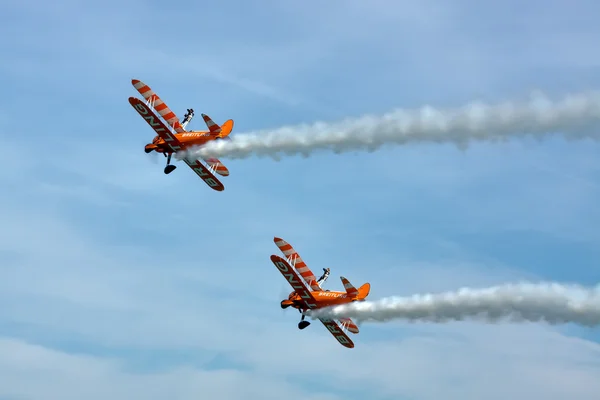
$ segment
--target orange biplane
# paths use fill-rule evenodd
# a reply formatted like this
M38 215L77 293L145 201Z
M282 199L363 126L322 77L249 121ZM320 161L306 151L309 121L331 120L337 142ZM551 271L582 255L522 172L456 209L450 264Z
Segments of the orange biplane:
M172 154L195 147L201 146L212 140L230 139L228 136L233 128L233 120L229 119L221 126L217 125L208 115L201 114L208 128L208 131L186 131L186 127L195 115L193 109L188 109L182 124L179 119L150 87L139 80L133 79L132 84L145 100L144 102L134 97L129 97L129 102L136 111L141 115L157 134L151 142L145 146L145 153L155 151L167 157L167 164L164 170L165 175L176 169L175 165L170 164ZM224 176L230 175L228 170L217 158L210 158L203 160L207 163L208 168L198 160L191 162L184 156L184 162L213 189L219 191L225 190L223 184L215 177L214 172ZM155 111L163 118L166 124L156 115Z
M370 292L370 284L366 283L357 289L344 277L340 277L346 291L337 291L323 290L321 286L329 275L329 269L324 269L325 273L318 280L291 245L281 238L275 237L274 242L286 257L285 259L276 255L271 255L270 259L294 289L287 299L281 300L281 308L285 309L291 307L298 309L302 316L297 328L303 329L311 324L305 320L305 311L311 310L358 301L364 301ZM339 342L345 347L353 348L354 344L345 331L357 334L359 330L355 323L349 318L339 318L339 323L332 319L318 318Z

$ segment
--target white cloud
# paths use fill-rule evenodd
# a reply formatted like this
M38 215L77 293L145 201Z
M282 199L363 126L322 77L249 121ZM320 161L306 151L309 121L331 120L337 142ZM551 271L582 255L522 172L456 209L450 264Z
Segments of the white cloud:
M133 398L156 399L172 398L183 399L195 399L199 396L208 398L237 399L242 397L254 399L281 399L281 397L304 398L311 400L335 400L339 398L332 394L312 393L294 383L273 379L268 375L231 369L213 370L205 370L183 365L164 372L149 373L129 371L121 360L66 353L27 343L23 341L0 338L0 373L3 383L0 387L0 398L33 400L45 399L49 397L73 400L85 398L90 400L111 398L116 400Z
M5 305L0 314L2 324L14 324L15 335L29 336L31 343L73 342L85 345L80 353L40 347L5 337L0 346L2 375L10 384L1 386L0 395L36 399L48 393L64 398L159 398L176 395L183 399L219 391L221 398L238 398L242 390L249 398L269 398L282 395L320 399L352 398L352 393L368 393L372 399L407 396L421 400L434 399L444 392L448 397L481 398L523 398L532 396L554 399L595 393L598 368L598 345L578 339L568 338L540 327L456 325L448 326L415 325L408 330L400 324L381 326L365 324L353 350L342 348L318 322L305 331L296 330L297 316L279 311L277 297L282 279L268 263L268 254L278 252L272 241L273 220L260 227L263 237L252 239L258 248L241 249L240 239L232 239L232 264L206 253L212 242L197 245L195 259L183 251L175 262L170 256L151 253L153 241L140 246L104 244L92 239L90 230L65 222L49 207L23 213L5 199L11 208L3 213L3 249L14 251L21 257L1 268L5 277L0 286ZM305 225L295 224L287 237L315 269L327 262L354 281L371 280L376 298L386 293L405 293L493 281L507 281L523 273L517 271L495 270L492 276L473 265L432 264L396 257L391 249L368 265L358 257L346 265L330 249L338 230L316 232L306 208L295 217ZM138 349L148 352L158 351L199 353L194 367L182 361L159 372L132 371L132 356L85 355L86 348L97 346L117 352ZM213 353L242 364L242 370L215 371L205 366ZM269 196L256 193L247 200L249 206L260 204ZM548 383L548 375L568 374L577 385L555 378ZM378 252L365 247L365 258ZM282 216L293 214L291 206ZM243 229L252 229L251 220Z
M399 339L357 339L357 348L350 350L329 346L326 340L315 340L308 344L301 337L321 327L317 325L299 333L288 333L288 340L303 348L293 356L296 373L320 376L330 376L329 385L337 385L349 391L365 391L373 398L389 396L423 399L435 399L442 395L451 398L479 399L483 397L493 399L543 397L561 399L569 395L585 398L596 391L599 384L594 377L600 370L600 346L579 339L565 337L540 327L458 324L445 327L427 325L408 330L409 336L400 324L388 327L385 332L391 336L396 329ZM286 374L289 363L288 352L259 353L260 346L255 346L250 355L241 354L246 360L262 370L279 370L282 375ZM378 329L372 325L363 325L360 336L373 337ZM572 383L558 378L565 372L581 385L576 387ZM277 342L269 340L271 350L279 347Z
M201 392L206 395L220 394L221 399L237 398L244 392L247 398L275 398L279 396L305 396L310 399L358 398L365 392L373 399L404 396L425 400L438 398L443 394L450 398L478 399L483 397L492 399L544 397L549 399L586 398L600 389L596 376L600 371L600 346L580 339L566 337L539 327L520 327L499 325L481 326L464 324L441 328L425 327L415 328L410 336L398 339L359 341L359 346L352 350L332 345L323 327L316 325L301 333L291 326L275 335L273 330L264 327L264 334L256 334L247 347L234 353L232 357L248 365L241 370L217 370L183 364L156 372L133 371L124 359L66 353L7 338L0 340L0 374L7 379L0 389L0 396L34 399L42 398L49 393L62 398L104 398L108 395L116 400L132 397L159 398L176 395L183 399L191 398ZM302 378L315 381L317 385L303 384ZM365 325L364 332L377 328ZM207 340L200 335L197 340Z

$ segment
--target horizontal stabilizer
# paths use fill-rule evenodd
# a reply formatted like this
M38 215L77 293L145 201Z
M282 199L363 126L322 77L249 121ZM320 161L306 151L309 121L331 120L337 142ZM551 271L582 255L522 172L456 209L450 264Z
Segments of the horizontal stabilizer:
M219 174L223 176L229 176L229 171L226 167L219 159L215 158L209 158L204 160L208 163L208 165L215 169L215 171Z
M359 333L359 329L355 323L349 318L342 318L338 321L341 323L342 327L346 329L350 332L354 334L358 334Z
M205 114L201 114L211 134L212 134L216 135L221 133L221 127L214 122L210 117Z
M347 294L351 297L356 297L359 293L359 292L346 278L342 276L340 278L343 284Z

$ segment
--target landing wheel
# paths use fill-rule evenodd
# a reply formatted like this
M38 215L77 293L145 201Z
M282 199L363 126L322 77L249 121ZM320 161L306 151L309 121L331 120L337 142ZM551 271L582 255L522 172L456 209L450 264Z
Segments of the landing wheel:
M300 330L304 329L310 325L310 323L311 322L303 320L305 321L300 321L298 325L298 327Z
M171 165L170 163L172 155L172 153L169 153L167 156L167 164L164 170L164 173L167 174L171 173L172 171L176 169L176 167L175 165Z
M309 321L305 321L305 315L303 311L299 310L302 314L301 320L298 325L298 328L301 330L305 328L310 325L310 323Z

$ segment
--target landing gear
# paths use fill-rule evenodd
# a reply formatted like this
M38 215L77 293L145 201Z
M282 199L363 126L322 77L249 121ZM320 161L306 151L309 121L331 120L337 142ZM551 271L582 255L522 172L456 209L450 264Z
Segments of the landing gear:
M301 321L299 322L298 327L300 330L304 329L310 325L310 323L309 321L305 321L305 315L306 314L302 313ZM301 310L300 312L302 312Z
M172 153L167 154L169 155L165 154L166 158L167 156L167 164L164 169L164 173L167 174L168 174L175 170L177 166L170 164Z

